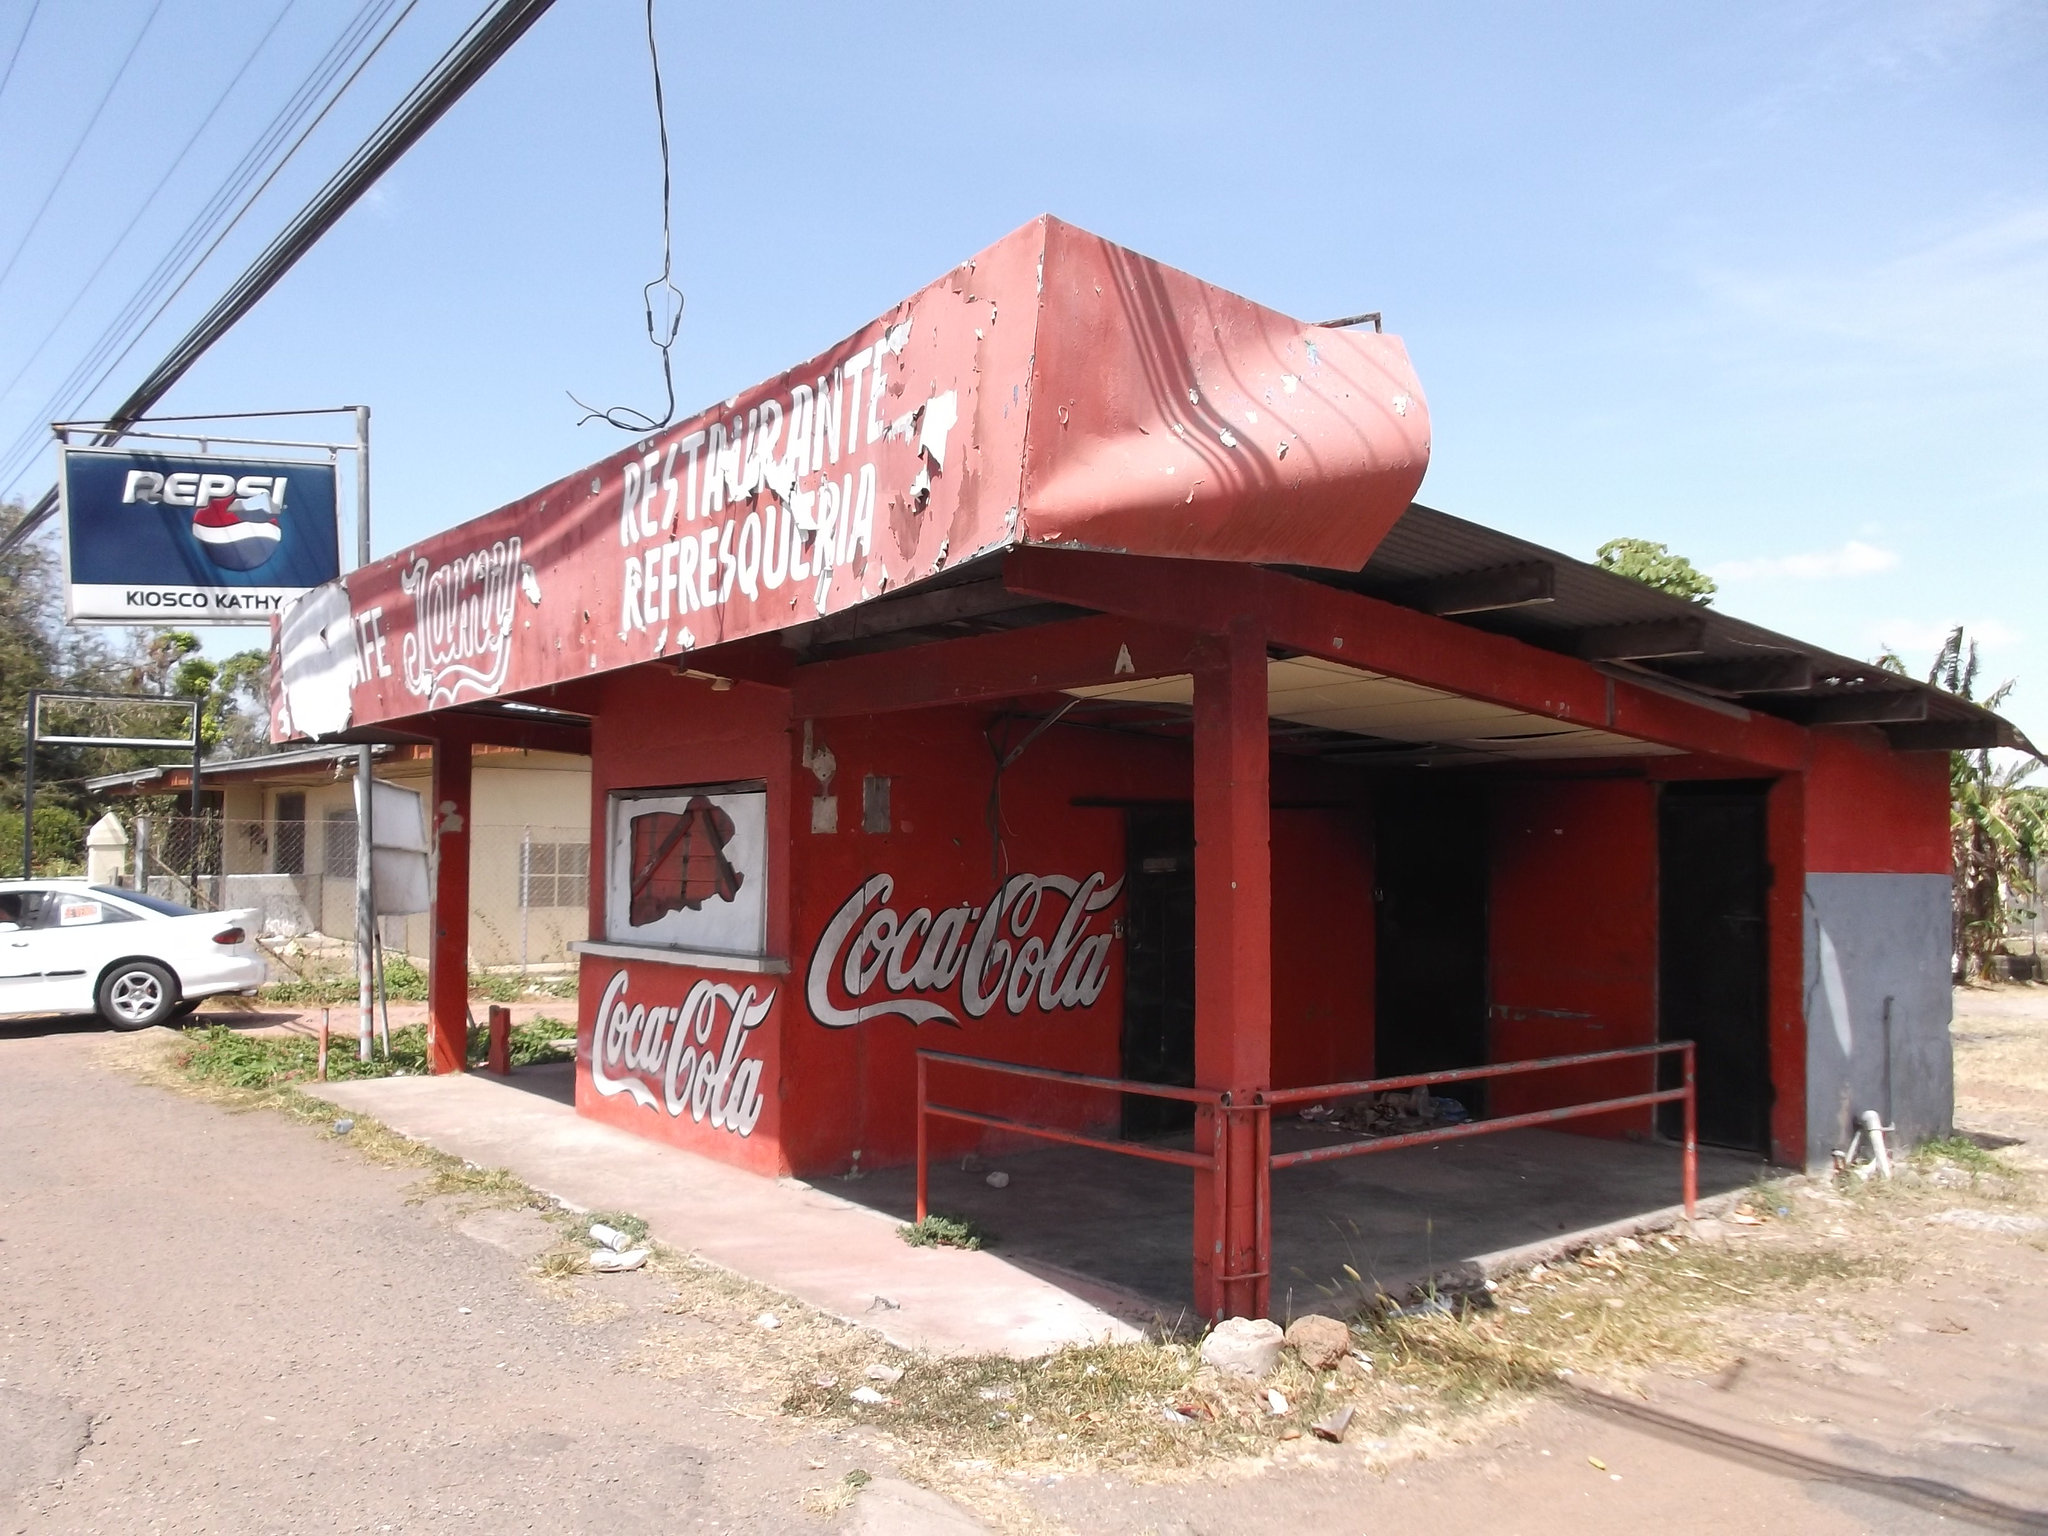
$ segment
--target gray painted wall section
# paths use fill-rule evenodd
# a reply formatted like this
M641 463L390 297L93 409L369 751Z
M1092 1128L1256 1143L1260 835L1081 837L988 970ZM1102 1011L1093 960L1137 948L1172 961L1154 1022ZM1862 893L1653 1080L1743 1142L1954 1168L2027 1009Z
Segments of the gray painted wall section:
M1951 882L1947 875L1809 873L1805 889L1804 995L1807 1026L1807 1165L1825 1167L1833 1149L1847 1147L1855 1114L1874 1108L1898 1129L1898 1140L1907 1147L1952 1132L1954 1091L1951 1043Z

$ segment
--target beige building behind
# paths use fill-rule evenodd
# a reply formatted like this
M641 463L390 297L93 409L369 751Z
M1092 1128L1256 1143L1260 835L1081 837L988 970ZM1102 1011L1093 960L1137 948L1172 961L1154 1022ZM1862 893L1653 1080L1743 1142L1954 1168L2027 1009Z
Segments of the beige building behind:
M317 747L204 766L199 896L208 907L257 907L271 943L298 941L302 950L352 941L355 918L356 820L354 785L356 747ZM475 968L553 968L571 963L569 944L588 935L590 788L588 759L565 754L478 745L473 751L470 961ZM195 827L182 799L190 793L190 765L169 766L91 780L87 788L107 798L178 797L176 815L117 808L130 840L126 883L189 900ZM431 747L398 745L374 748L378 780L417 793L424 816L431 807ZM427 917L384 918L382 932L387 954L405 953L423 966L428 948Z

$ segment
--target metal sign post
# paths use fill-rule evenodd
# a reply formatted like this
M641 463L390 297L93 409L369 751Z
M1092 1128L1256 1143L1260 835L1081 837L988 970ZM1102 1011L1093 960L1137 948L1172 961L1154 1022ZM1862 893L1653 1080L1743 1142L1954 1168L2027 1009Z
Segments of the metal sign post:
M338 508L332 460L352 447L357 459L356 569L370 564L369 406L139 418L122 423L53 423L61 452L66 500L68 618L73 622L145 622L161 617L191 624L244 624L279 613L297 597L331 579L338 569ZM356 758L357 837L355 883L360 1060L371 1059L374 1030L376 908L373 851L372 747L363 743ZM353 444L225 435L208 427L228 421L343 414L355 421ZM179 587L135 574L129 529L155 539L187 570ZM208 454L218 445L325 452L330 462L217 460ZM126 440L197 444L198 456L119 445ZM82 570L100 584L91 592L99 607L82 601ZM194 817L198 819L198 717L195 712ZM90 431L90 447L71 447L70 434Z
M373 817L374 807L372 747L366 743L358 746L356 769L357 827L357 858L356 879L359 1016L358 1060L369 1062L373 1052L375 974L374 970L375 918ZM369 470L369 407L360 405L354 409L357 461L357 568L369 565L371 557Z
M203 857L202 826L202 704L201 700L54 690L31 690L28 695L24 771L22 878L33 879L33 822L37 744L111 747L144 750L187 750L192 756L191 803L193 842L190 874L192 895L196 901ZM159 709L176 708L190 711L190 738L110 736L44 733L42 714L44 702L55 699L84 703L127 705L140 704Z

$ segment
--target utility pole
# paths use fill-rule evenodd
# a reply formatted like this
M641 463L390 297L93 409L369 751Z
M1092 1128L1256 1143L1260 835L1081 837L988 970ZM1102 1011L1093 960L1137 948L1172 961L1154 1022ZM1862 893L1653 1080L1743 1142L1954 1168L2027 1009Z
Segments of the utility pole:
M357 973L359 1000L359 1059L365 1063L372 1059L374 1028L374 994L375 896L373 874L373 749L367 742L358 746L356 772L357 823L356 896ZM354 411L357 436L357 570L368 565L371 557L369 467L369 406L357 406Z

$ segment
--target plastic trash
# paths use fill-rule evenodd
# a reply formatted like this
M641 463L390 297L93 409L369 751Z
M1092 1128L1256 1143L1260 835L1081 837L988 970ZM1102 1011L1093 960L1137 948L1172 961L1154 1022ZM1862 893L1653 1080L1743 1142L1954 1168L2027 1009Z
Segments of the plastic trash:
M599 1273L616 1273L636 1270L646 1263L650 1250L642 1248L621 1252L608 1249L599 1249L590 1254L589 1265L590 1269Z
M997 1189L1006 1188L1010 1182L1010 1175L1006 1172L998 1170L988 1174L985 1181L989 1187Z
M344 1117L333 1121L333 1133L337 1135L346 1135L353 1130L355 1122L352 1118Z
M627 1250L631 1245L631 1239L626 1233L602 1223L593 1223L589 1229L589 1238L601 1246L616 1252Z
M884 1405L890 1400L883 1394L870 1386L862 1386L855 1389L849 1395L853 1402L868 1405Z

